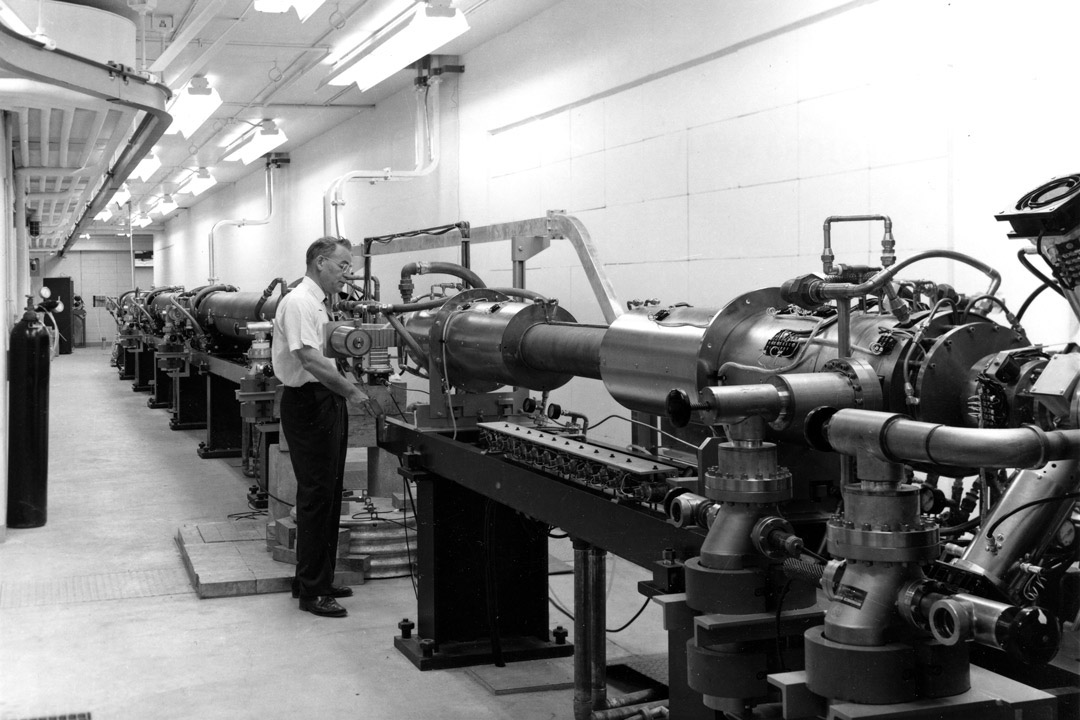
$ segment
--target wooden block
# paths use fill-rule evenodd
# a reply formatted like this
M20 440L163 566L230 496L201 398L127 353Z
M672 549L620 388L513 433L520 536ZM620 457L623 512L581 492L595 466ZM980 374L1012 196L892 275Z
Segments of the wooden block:
M371 569L371 560L369 555L351 555L337 558L336 563L336 569L338 572L343 571L356 571L366 573Z
M350 542L351 529L347 527L339 528L336 550L336 557L341 557L348 555Z
M350 586L361 585L365 583L365 576L363 572L336 570L334 584L341 585L345 585Z
M293 565L297 564L296 552L295 549L286 548L279 545L272 548L272 556L275 561L283 563L288 563Z
M296 545L296 536L297 530L295 521L288 517L276 519L275 523L276 539L276 544L291 549L295 549Z

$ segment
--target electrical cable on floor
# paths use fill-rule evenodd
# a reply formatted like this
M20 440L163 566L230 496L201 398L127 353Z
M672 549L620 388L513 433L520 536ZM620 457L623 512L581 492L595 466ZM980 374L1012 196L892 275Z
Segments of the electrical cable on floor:
M290 507L295 507L294 503L289 503L279 498L271 493L267 492L268 497L272 498L278 502Z
M254 508L249 501L248 505L253 510L242 512L234 513L227 515L227 518L231 520L244 520L255 519L259 517L267 516L268 513L264 510Z
M621 626L615 629L605 628L605 632L610 633L618 633L630 627L641 615L647 607L652 597L647 597L642 605L634 615L625 623ZM574 620L574 615L562 606L553 596L554 594L549 585L549 593L548 601L553 607L572 621Z

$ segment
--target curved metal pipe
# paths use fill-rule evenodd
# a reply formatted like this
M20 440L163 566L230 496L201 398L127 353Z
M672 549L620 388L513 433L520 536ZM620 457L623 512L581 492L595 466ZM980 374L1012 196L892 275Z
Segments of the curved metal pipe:
M170 299L170 302L186 316L191 322L194 330L200 337L206 335L199 324L187 309L180 305L175 297Z
M434 171L438 165L440 152L440 116L438 87L441 81L438 77L427 78L426 86L418 86L416 100L416 134L414 138L415 166L413 170L395 171L388 168L376 170L355 170L338 177L331 183L324 196L324 235L342 237L343 220L341 208L346 204L341 194L345 183L351 180L364 179L373 184L379 182L409 180L427 175ZM423 100L427 87L432 87L431 100L431 117L429 120ZM421 138L425 139L428 150L426 159L422 157Z
M282 276L274 279L264 291L260 299L254 307L253 313L257 318L261 309L272 294L275 287L280 285L282 298L284 297L286 290L286 282Z
M1039 467L1052 460L1072 459L1080 455L1080 430L1045 431L1031 425L1010 429L989 429L961 428L910 420L901 415L854 409L837 410L820 425L820 429L810 429L818 423L808 421L808 436L813 435L810 440L824 440L824 444L838 452L852 456L864 453L886 462L923 462L941 465L990 468L1022 468Z
M812 292L822 300L853 298L864 296L878 290L903 269L917 262L927 259L940 258L958 261L975 268L992 280L986 294L991 296L995 294L1001 282L1000 273L990 266L975 258L960 252L948 250L932 250L916 254L876 274L868 280L860 284L816 282Z
M198 313L199 305L206 296L213 292L223 291L226 292L236 292L237 288L235 286L223 284L212 284L204 287L197 293L195 294L191 303L191 309L193 313Z
M237 220L222 220L215 223L209 234L208 246L209 262L209 283L216 283L214 252L215 246L215 234L218 228L227 225L233 225L237 227L243 227L247 225L261 225L269 223L273 213L273 186L272 171L278 166L275 161L267 160L265 170L265 193L267 209L266 217L258 220L241 219Z
M420 261L405 264L401 270L400 288L403 302L407 303L411 300L413 285L411 278L415 275L432 274L444 274L459 278L474 288L486 288L486 285L479 275L464 266L453 263L436 261L432 262Z

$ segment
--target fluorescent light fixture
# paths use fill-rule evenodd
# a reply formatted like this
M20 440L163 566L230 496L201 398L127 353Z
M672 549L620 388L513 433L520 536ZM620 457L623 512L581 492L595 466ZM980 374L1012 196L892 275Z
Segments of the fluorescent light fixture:
M107 223L112 217L112 213L107 207L95 215L94 220Z
M389 25L381 31L369 42L358 46L335 64L326 83L333 85L346 85L355 82L362 93L396 72L405 68L417 60L435 51L469 29L465 16L459 9L420 2L416 7L408 11L397 21Z
M148 181L161 166L161 161L152 153L145 156L136 167L134 171L131 173L131 177L144 181Z
M323 4L324 0L255 0L254 5L255 10L260 12L275 13L283 13L288 11L290 7L295 8L298 16L301 22L305 21Z
M172 213L179 207L170 194L164 194L160 202L157 203L151 212L155 212L160 214L164 217Z
M189 139L222 104L222 99L216 90L210 87L206 77L194 77L176 96L172 103L168 106L168 111L174 120L166 132L179 134Z
M278 128L273 120L263 120L260 125L247 132L229 146L222 160L227 161L242 161L245 165L277 148L287 140L285 133Z
M132 217L131 224L134 226L142 228L149 226L152 222L151 218L147 215L138 215Z
M205 167L201 167L186 178L179 186L174 194L186 193L193 196L197 196L217 183L216 179L213 177Z
M111 200L121 207L131 199L131 194L126 184L123 184L114 194Z

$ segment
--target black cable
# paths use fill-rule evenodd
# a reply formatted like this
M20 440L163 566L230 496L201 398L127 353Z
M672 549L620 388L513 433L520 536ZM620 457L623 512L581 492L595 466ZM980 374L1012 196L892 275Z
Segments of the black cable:
M652 598L647 597L639 610L623 625L616 629L605 629L607 633L617 633L622 631L629 627L632 623L636 621L644 611Z
M1052 287L1049 283L1043 282L1040 286L1033 291L1024 301L1020 307L1016 315L1017 323L1021 320L1028 309L1035 299L1045 290Z
M647 607L652 598L646 597L645 601L636 613L623 625L615 629L604 628L606 633L617 633L626 629L639 618ZM564 608L550 596L548 598L549 603L565 616L572 621L574 620L574 615Z
M267 496L289 507L295 507L294 503L289 503L279 498L271 493L267 492Z
M979 524L980 520L979 518L973 518L973 519L960 523L954 526L939 528L939 535L958 535L968 531L975 527Z
M1054 280L1048 277L1032 264L1027 258L1023 250L1017 252L1017 257L1020 262L1027 270L1061 296L1064 297L1064 293Z
M558 603L550 595L548 598L549 603L554 607L561 613L572 621L574 618L572 614Z
M1000 524L1010 517L1028 508L1042 504L1063 500L1080 498L1080 492L1073 492L1036 500L1025 503L1011 510L1000 517L996 518L987 529L985 534L989 537L993 537L993 533Z

